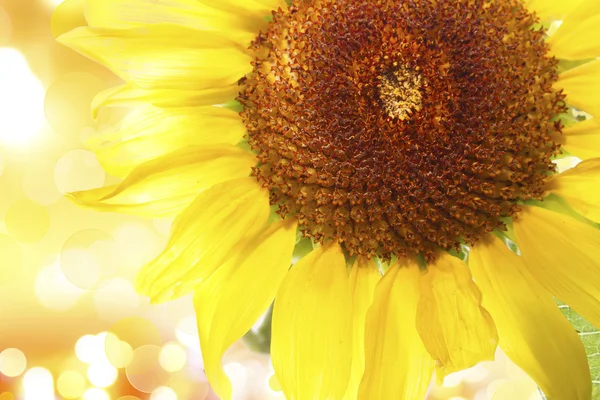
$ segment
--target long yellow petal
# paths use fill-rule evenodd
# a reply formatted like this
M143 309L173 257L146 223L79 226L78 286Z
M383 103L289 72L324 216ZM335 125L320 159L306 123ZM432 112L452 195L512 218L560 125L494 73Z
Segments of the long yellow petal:
M285 0L246 0L241 2L238 0L196 0L202 3L215 8L233 13L240 12L240 8L248 13L252 13L263 16L267 15L271 15L271 12L280 8L285 9L287 6Z
M222 266L206 281L196 289L194 299L205 371L212 387L221 399L231 399L232 393L231 383L225 374L221 362L223 354L232 344L246 333L271 304L290 266L292 254L296 238L296 222L292 217L269 226L265 231L248 241L244 249L235 257Z
M592 115L600 118L600 96L596 96L600 89L600 60L595 60L590 62L566 71L560 75L559 81L554 85L558 88L562 88L567 96L565 102Z
M257 163L254 155L237 147L229 145L211 145L209 146L189 146L142 164L133 170L122 183L105 188L72 193L70 195L71 199L80 205L102 211L118 212L157 218L175 215L181 211L202 191L224 181L249 176L252 166Z
M596 0L585 0L578 3L573 1L577 7L564 18L562 24L555 34L548 39L552 52L559 58L572 60L594 58L600 56L600 3ZM566 1L565 7L569 7L570 1Z
M130 84L126 84L102 91L95 96L92 102L92 113L94 118L97 117L99 109L103 107L125 107L138 106L148 104L158 107L164 108L175 107L192 107L222 104L235 98L240 90L237 84L224 87L214 88L202 90L171 90L167 89L157 90L147 90L136 87Z
M528 10L536 12L542 20L561 20L576 9L584 0L575 0L571 1L557 0L526 0L526 6Z
M590 159L580 163L576 167L554 176L549 185L550 192L558 195L567 200L570 205L582 215L587 218L596 222L600 222L600 159Z
M196 0L162 0L158 2L154 0L86 0L85 16L88 23L91 27L121 29L130 28L148 24L166 23L179 25L194 29L202 30L217 31L222 35L244 43L249 43L262 28L263 31L267 24L266 20L257 15L240 12L241 8L235 13L228 12L211 7Z
M424 398L433 372L433 362L422 342L415 325L419 295L419 269L414 262L407 266L393 265L377 284L373 303L367 314L365 338L365 372L359 388L358 400L420 400Z
M483 304L490 313L497 327L500 340L499 344L508 357L532 377L549 399L574 400L589 400L591 395L591 380L585 350L581 341L573 328L563 316L549 292L533 277L524 264L523 259L508 249L503 242L493 236L471 248L469 263L473 275L483 295Z
M229 144L236 144L247 131L238 113L225 108L209 106L172 108L164 109L151 106L144 106L135 109L126 116L116 130L103 133L95 137L90 138L87 143L88 147L95 152L100 163L108 173L118 176L123 177L129 173L139 164L159 157L186 146L224 143Z
M364 371L365 359L365 323L367 312L373 301L375 287L381 277L377 266L374 261L359 257L355 262L350 272L350 285L352 293L353 308L352 312L353 318L353 342L352 365L350 379L344 400L356 400L359 386Z
M274 368L287 400L341 399L345 393L350 375L352 351L352 300L345 260L340 247L336 244L329 244L314 250L291 268L276 296L273 313L271 351Z
M230 40L209 31L201 31L177 25L156 24L130 29L109 29L80 27L60 36L57 40L86 56L101 63L127 82L133 83L137 86L148 89L198 90L231 85L244 76L251 68L251 58L246 52L244 46L239 46Z
M441 381L448 374L471 367L482 361L494 359L498 338L494 323L488 312L481 305L481 294L472 278L467 265L461 260L444 252L439 258L420 278L420 297L417 312L416 325L425 346L436 362L437 379Z
M533 276L556 297L570 306L593 325L600 328L600 286L597 281L600 274L600 230L562 214L537 207L524 207L514 225L517 242L522 254L526 266Z
M57 6L52 16L51 23L51 29L53 37L56 38L65 33L73 29L86 25L86 21L84 17L84 12L85 0L65 0Z
M187 209L176 218L173 225L171 237L166 247L160 255L140 270L136 280L136 287L139 292L148 296L155 302L160 302L175 299L185 294L211 275L220 266L239 250L240 242L261 230L266 223L269 215L268 191L264 189L252 178L241 178L220 183L201 193Z
M552 137L555 141L564 145L565 149L574 155L583 160L591 158L600 157L600 118L593 118L576 124L567 128L563 131L563 135Z

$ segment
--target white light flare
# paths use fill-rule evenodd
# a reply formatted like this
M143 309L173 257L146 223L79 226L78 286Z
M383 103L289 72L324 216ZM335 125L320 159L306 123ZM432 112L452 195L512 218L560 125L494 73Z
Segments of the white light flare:
M5 47L0 49L0 144L15 148L22 148L30 145L41 132L45 124L44 105L45 89L37 77L32 73L24 56L16 49Z

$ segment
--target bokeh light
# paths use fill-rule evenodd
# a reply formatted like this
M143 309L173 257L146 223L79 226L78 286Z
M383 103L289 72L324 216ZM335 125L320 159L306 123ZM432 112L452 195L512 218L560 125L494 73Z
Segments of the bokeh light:
M92 229L88 229L74 233L65 243L61 251L61 256L60 260L63 273L72 284L80 288L89 290L98 288L104 284L108 278L112 277L116 273L118 266L118 257L116 251L116 245L111 236L103 231Z
M151 393L159 387L168 385L171 374L163 369L160 364L160 359L161 347L153 345L145 345L134 350L133 358L131 362L126 368L126 374L130 384L138 390L145 393Z
M6 229L10 235L19 241L25 243L33 243L42 239L47 232L50 224L50 217L48 211L45 206L28 199L19 199L10 206L7 211L5 217L5 221Z
M29 145L44 126L43 104L45 91L43 85L31 71L26 59L17 49L6 48L0 48L0 97L0 143L12 147L21 147Z
M172 372L176 372L180 370L185 366L187 359L187 355L185 350L178 344L174 342L165 344L161 350L159 361L161 366L165 371Z
M9 348L0 352L0 374L9 377L16 377L22 374L26 368L27 364L27 360L25 354L21 350L14 348Z
M116 380L118 375L118 371L106 360L101 360L103 361L93 362L88 368L87 375L89 380L93 385L97 387L104 388L109 386L113 384Z
M123 340L119 339L119 337L111 332L106 335L105 346L106 356L111 365L116 368L124 368L130 364L133 359L133 349L130 344Z
M179 398L178 397L175 391L169 387L163 386L155 389L152 393L150 397L150 400L176 400Z
M54 182L54 168L55 162L42 160L27 166L22 179L23 188L28 198L43 205L48 206L57 202L62 196Z
M95 188L103 185L105 177L105 173L92 152L85 150L72 150L61 157L57 162L54 171L54 180L57 188L62 194Z
M83 400L110 400L110 398L109 394L105 391L101 389L97 388L91 388L86 391L83 395Z
M63 273L58 263L54 263L42 269L39 273L35 281L35 293L38 300L43 306L49 309L57 311L65 311L75 306L84 291L78 288L71 283Z
M36 367L27 371L23 379L23 387L25 395L23 400L54 400L54 383L52 374L47 369L40 367Z
M86 385L85 379L79 372L75 371L65 371L58 377L56 386L59 394L63 397L67 399L74 399L80 397L83 393L85 389Z
M0 285L5 284L21 272L23 257L21 247L14 238L8 235L0 233L0 254L2 254L2 258L0 261Z

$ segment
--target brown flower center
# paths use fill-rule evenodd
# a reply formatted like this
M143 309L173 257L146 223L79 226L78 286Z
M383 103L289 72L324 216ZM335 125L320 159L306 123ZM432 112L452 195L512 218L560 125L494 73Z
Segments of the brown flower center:
M304 234L318 241L338 240L350 254L386 257L421 253L431 260L439 249L455 248L463 241L471 244L493 229L505 229L502 219L518 213L518 202L543 196L546 177L554 170L551 158L560 148L549 136L562 128L554 117L565 110L563 95L551 88L557 79L556 60L548 55L543 32L532 28L537 19L517 0L306 0L276 12L268 30L253 41L254 70L244 81L240 97L250 145L258 152L259 165L254 170L255 177L270 190L272 203L278 205L280 214L297 217Z

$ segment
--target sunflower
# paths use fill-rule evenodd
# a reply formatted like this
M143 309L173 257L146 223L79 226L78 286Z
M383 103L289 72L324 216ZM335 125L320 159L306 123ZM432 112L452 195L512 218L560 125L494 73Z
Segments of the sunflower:
M274 302L271 351L274 370L288 399L423 399L434 370L439 378L493 358L497 346L533 378L551 400L585 400L591 397L591 380L584 347L553 298L564 302L600 328L600 188L600 124L592 116L600 115L600 2L594 0L299 0L290 4L277 0L69 0L54 14L57 25L84 4L86 25L63 34L58 41L107 66L127 83L97 95L92 108L127 106L130 110L115 130L101 134L89 143L107 172L125 179L119 184L70 195L75 202L94 209L156 217L176 215L169 242L163 252L138 273L136 288L155 302L170 301L193 291L206 373L217 394L227 400L233 391L221 363L222 355ZM558 174L553 160L566 154L585 160L574 168Z

